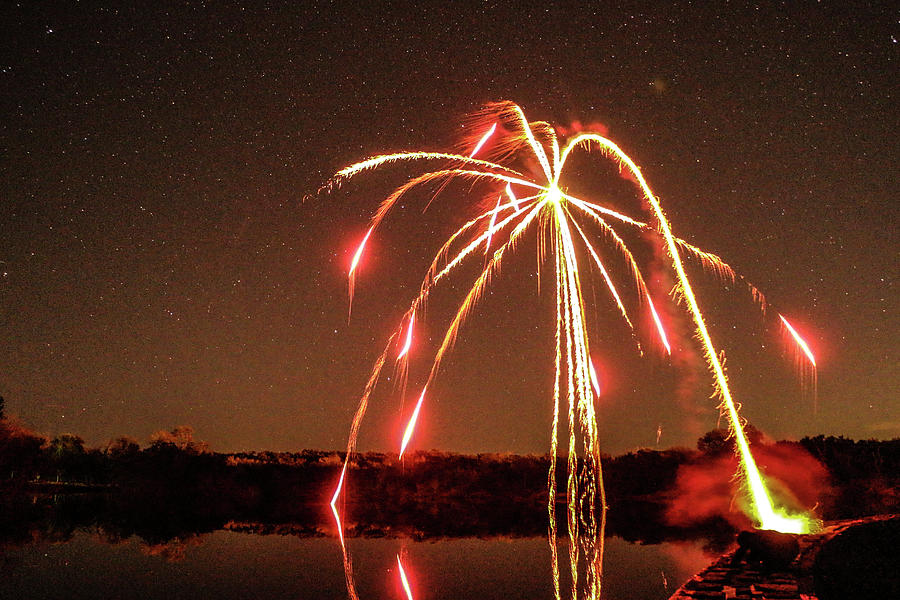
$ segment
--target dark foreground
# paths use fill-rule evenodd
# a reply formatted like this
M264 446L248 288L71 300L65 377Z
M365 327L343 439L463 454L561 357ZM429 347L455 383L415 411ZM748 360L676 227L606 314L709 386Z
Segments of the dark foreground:
M900 515L879 516L831 523L815 535L796 536L800 552L787 565L755 560L751 552L743 557L740 549L729 552L689 580L672 596L671 600L729 599L742 600L882 600L900 598L900 555L895 544L900 537Z

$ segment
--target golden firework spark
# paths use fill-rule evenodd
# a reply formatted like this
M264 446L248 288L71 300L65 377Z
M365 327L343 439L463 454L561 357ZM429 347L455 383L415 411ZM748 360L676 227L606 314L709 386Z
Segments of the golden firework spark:
M331 189L352 176L392 163L431 164L442 162L442 167L412 177L381 202L360 245L354 255L349 274L351 301L357 267L372 234L397 202L412 189L431 184L443 187L455 179L501 191L493 207L464 223L439 249L417 294L374 367L353 421L345 466L331 505L341 526L334 504L341 492L346 465L355 449L357 433L391 346L406 337L396 360L404 370L410 357L414 320L433 289L468 258L487 255L482 268L448 325L400 444L400 457L407 451L427 391L468 314L474 309L503 262L526 233L536 229L543 257L553 261L556 293L555 381L551 432L548 511L550 524L549 533L556 599L561 597L557 551L556 476L560 414L568 428L566 493L572 597L600 598L607 507L603 482L595 403L600 387L590 356L590 337L582 291L584 273L578 261L585 249L602 276L613 303L638 341L634 324L595 243L597 239L608 238L630 268L638 298L644 299L666 353L671 354L671 346L639 265L620 233L620 228L654 234L664 245L676 283L673 294L676 306L685 306L701 342L721 409L728 417L755 518L761 528L798 532L808 528L807 518L788 514L774 506L750 451L738 410L730 391L722 360L713 343L683 265L682 252L721 276L735 278L733 270L718 257L675 237L659 203L636 164L613 141L594 133L578 133L561 146L554 129L546 122L529 122L519 107L509 102L491 104L484 110L483 133L469 155L434 152L403 152L373 157L341 169L323 188ZM652 224L570 194L559 184L567 159L575 150L598 151L632 177L650 209ZM536 161L539 171L537 177L510 166L528 163L520 158Z

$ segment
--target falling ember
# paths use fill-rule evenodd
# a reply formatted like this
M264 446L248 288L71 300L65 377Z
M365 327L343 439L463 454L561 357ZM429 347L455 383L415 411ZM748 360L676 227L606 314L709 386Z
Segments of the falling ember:
M507 183L505 191L512 204L515 211L519 213L519 202L513 191L510 183Z
M482 137L477 144L469 156L469 158L473 158L483 147L485 144L492 136L496 130L497 126L496 121L490 128Z
M595 394L598 398L601 392L600 388L599 379L596 372L593 362L589 360L589 367L591 382Z
M403 567L399 554L397 556L397 561L399 573L401 580L401 582L407 598L407 600L413 600L413 597L408 579Z
M399 360L405 356L409 351L412 345L414 321L415 321L415 311L412 311L408 320L406 337L404 345L400 352L398 353L397 360Z
M473 186L489 185L492 193L504 188L515 212L506 212L499 198L496 207L469 218L440 246L410 307L406 336L412 336L412 318L447 275L494 243L496 250L489 254L446 328L422 392L403 435L400 451L401 459L413 433L426 392L469 315L488 290L506 256L512 254L527 232L536 231L540 260L552 265L555 273L556 318L555 371L548 485L549 544L552 560L555 599L560 600L559 557L557 553L556 486L556 459L559 443L560 414L568 428L566 506L572 597L600 598L607 509L595 403L601 387L590 357L591 331L582 283L595 271L580 269L579 258L587 253L603 277L611 298L637 341L627 302L620 296L595 244L608 239L630 267L636 298L646 298L661 341L669 355L672 351L637 258L626 244L621 229L648 233L664 241L675 280L674 301L691 316L711 374L721 410L728 415L740 464L740 474L751 498L753 515L762 528L793 532L807 530L808 518L789 515L774 507L754 460L726 376L722 359L714 346L682 262L682 252L716 274L734 274L722 260L674 236L660 204L635 163L612 141L596 133L577 133L562 146L553 127L544 122L529 122L520 108L512 103L498 103L487 106L493 123L469 156L429 152L403 152L373 157L342 169L322 189L331 189L350 177L384 165L399 162L419 164L442 160L445 166L418 174L400 186L381 202L351 267L351 300L353 270L371 231L406 193L418 186L462 180ZM612 160L636 183L653 219L653 225L596 203L570 195L560 179L571 152L596 150ZM355 448L357 433L388 352L402 333L399 329L391 337L373 369L355 416L348 443L348 455ZM498 130L498 122L503 124L496 147L507 149L506 164L473 158ZM511 165L525 165L528 171L519 171ZM515 197L513 185L523 197Z
M330 503L330 506L336 522L342 547L344 546L343 528L336 504L342 490L347 468L347 460L350 456L347 456L344 462L338 484Z
M648 293L646 296L654 322L657 328L661 340L668 354L671 355L671 348L659 316L652 301L652 300Z
M352 309L352 303L354 295L355 283L355 271L361 258L367 242L375 227L373 224L368 230L362 241L358 247L353 257L348 274L348 286L350 305L348 308L348 320L349 318L349 313Z
M404 433L401 445L399 456L401 460L414 431L415 427L424 398L426 390L423 389Z
M814 355L806 342L784 316L779 314L780 320L806 356L813 367L816 367L816 363Z
M817 382L817 367L815 358L811 350L806 342L782 314L778 314L782 324L782 329L788 333L793 340L794 358L800 381L802 394L805 398L809 392L812 395L814 415L818 413Z
M489 251L490 247L491 240L493 233L497 215L499 211L501 204L502 196L498 196L497 203L494 210L493 210L488 228L488 235L485 246L485 255Z
M356 251L351 262L349 271L349 275L352 277L358 265L362 255L367 242L375 227L370 227Z

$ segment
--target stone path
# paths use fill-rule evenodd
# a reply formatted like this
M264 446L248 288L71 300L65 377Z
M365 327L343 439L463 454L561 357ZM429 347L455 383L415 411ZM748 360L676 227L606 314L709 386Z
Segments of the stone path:
M708 600L745 599L809 600L815 597L801 592L797 576L791 572L777 572L765 573L744 563L731 567L732 552L718 559L713 565L688 580L669 600Z
M671 600L817 600L813 590L812 570L818 552L826 542L855 525L898 517L893 515L828 523L819 533L799 536L800 552L788 571L763 571L755 565L749 565L743 561L737 565L731 566L733 551L720 558L688 581L671 596Z

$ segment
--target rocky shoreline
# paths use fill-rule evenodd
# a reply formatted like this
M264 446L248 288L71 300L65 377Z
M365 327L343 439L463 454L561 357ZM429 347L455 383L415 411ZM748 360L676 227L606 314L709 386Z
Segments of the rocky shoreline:
M671 600L850 600L900 598L900 566L895 544L900 526L900 515L880 515L871 517L827 523L819 533L797 536L799 552L787 568L771 568L754 560L735 560L736 549L724 555L684 584L671 596Z

